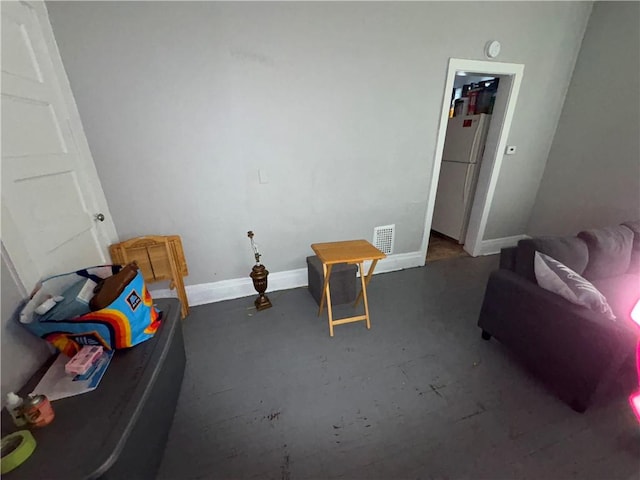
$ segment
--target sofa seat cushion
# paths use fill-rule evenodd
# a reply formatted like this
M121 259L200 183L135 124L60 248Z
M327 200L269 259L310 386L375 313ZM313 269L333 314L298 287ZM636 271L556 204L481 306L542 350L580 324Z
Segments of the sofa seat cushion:
M584 240L587 245L589 253L587 266L582 275L589 280L593 280L621 275L627 272L630 266L630 262L634 235L631 229L623 225L608 227L584 231L579 233L578 238Z
M543 253L562 263L577 273L581 275L588 263L589 255L586 243L582 240L574 236L566 237L542 237L519 240L518 245L515 262L515 272L533 282L536 282L534 267L534 259L536 251Z
M577 305L581 305L602 314L613 321L616 317L606 298L594 285L560 262L540 252L536 252L534 266L536 278L539 286L545 289L561 296L567 300Z
M595 280L591 283L605 296L619 322L630 320L630 315L631 311L635 305L640 299L640 274L624 274L619 276Z

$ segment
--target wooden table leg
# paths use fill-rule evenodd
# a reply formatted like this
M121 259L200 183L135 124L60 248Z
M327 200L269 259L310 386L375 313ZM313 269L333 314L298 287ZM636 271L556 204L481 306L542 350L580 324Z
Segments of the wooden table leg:
M327 288L332 269L332 265L328 265L323 264L323 269L324 279L320 304L318 312L318 317L321 314L324 304L326 296Z
M376 259L377 260L373 260L368 273L366 277L365 283L367 286L370 281L373 274L373 272L377 264L378 260ZM357 306L363 294L364 289L362 289L358 295L353 307ZM361 278L362 278L364 270L361 263L361 268L360 272Z
M327 266L323 264L323 268L325 276L325 288L323 292L323 297L326 296L328 315L328 321L329 325L330 337L333 337L333 325L332 308L330 292L330 285L329 280L331 273L332 265ZM322 303L321 306L322 309Z
M367 329L370 329L370 320L368 306L368 300L367 296L366 287L367 282L363 273L364 271L364 266L363 262L360 263L361 277L361 282L362 288L361 292L364 300L365 316Z
M178 276L176 279L176 291L181 303L181 309L182 319L184 320L189 313L189 309L188 298L186 295L185 286L182 277Z

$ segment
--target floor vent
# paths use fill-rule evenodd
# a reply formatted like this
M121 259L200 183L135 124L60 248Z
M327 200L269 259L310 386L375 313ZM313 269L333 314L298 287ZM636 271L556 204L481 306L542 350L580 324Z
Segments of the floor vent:
M380 250L384 253L388 255L393 253L394 242L395 236L395 224L390 225L375 227L374 230L373 242L374 246Z

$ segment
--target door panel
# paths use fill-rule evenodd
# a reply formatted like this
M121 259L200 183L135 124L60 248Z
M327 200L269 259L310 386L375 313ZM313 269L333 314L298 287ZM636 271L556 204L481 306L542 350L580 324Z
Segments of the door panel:
M2 21L2 33L3 45L2 52L2 70L19 77L39 83L42 83L42 78L35 57L34 51L28 35L22 25L3 16Z
M2 112L3 118L14 119L20 119L20 123L10 121L2 123L3 154L7 157L15 157L48 154L67 153L66 145L61 135L59 121L51 104L40 102L36 102L32 100L4 95L3 97ZM29 129L25 129L25 124L29 125ZM34 131L39 133L33 136Z
M67 82L51 32L43 3L2 2L2 241L26 290L30 291L40 278L80 268L108 262L107 245L115 240L115 231L90 154L82 152L74 140L79 137L84 140L82 129L73 127L71 117L77 114ZM96 223L93 216L102 212L106 218L104 223Z

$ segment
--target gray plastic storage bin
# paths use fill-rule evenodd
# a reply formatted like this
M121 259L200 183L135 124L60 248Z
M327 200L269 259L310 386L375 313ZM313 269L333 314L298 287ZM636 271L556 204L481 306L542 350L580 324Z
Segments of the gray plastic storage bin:
M330 284L331 301L332 305L339 305L354 302L356 298L356 287L355 283L357 269L357 265L345 264L334 264L332 270ZM322 290L324 282L324 277L322 263L317 256L310 256L306 258L308 269L308 290L319 305L322 295Z
M12 480L29 479L155 479L162 458L178 399L186 362L179 303L178 299L159 299L154 302L163 313L161 325L154 337L131 348L117 350L97 389L91 392L58 400L52 403L56 418L49 426L32 431L38 443L35 451L26 462L7 475ZM23 396L32 391L56 357L52 356L18 393ZM2 436L14 429L7 412L2 409Z

